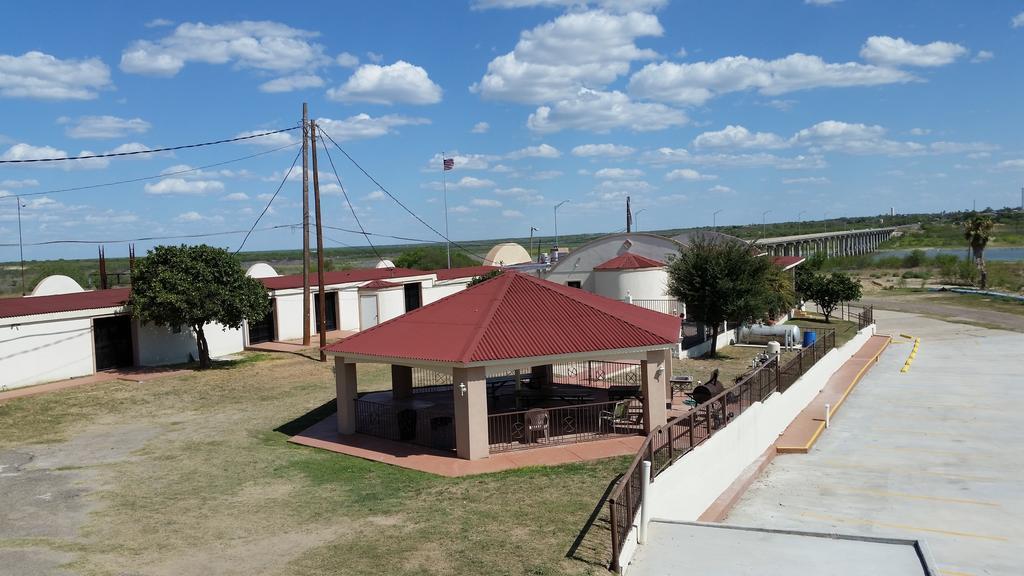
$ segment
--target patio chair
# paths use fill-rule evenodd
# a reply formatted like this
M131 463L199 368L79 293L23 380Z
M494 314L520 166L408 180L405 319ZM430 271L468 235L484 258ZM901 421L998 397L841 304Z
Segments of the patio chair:
M537 435L543 434L544 438L548 440L550 427L549 414L547 410L539 409L530 409L524 414L525 436L526 443L532 443Z
M638 411L631 413L629 409L630 405L630 401L621 401L616 403L611 412L607 411L601 411L600 414L601 421L610 427L613 432L618 432L619 428L627 427L632 428L640 426L642 416L642 412Z

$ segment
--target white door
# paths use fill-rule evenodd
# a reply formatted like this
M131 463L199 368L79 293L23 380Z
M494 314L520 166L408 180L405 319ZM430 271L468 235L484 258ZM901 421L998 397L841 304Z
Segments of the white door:
M360 329L365 330L374 326L378 323L378 318L377 295L360 295L359 299L360 309Z

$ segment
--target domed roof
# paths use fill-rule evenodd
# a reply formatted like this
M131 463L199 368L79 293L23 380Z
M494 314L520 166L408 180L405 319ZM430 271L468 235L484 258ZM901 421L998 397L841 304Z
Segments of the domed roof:
M83 292L85 290L73 279L64 275L51 275L41 280L34 288L30 296L42 296Z

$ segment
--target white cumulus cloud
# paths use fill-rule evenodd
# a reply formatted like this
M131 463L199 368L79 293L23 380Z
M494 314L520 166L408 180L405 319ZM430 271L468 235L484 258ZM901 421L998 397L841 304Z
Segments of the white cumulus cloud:
M282 93L323 86L324 82L322 78L314 74L298 74L278 78L268 81L260 85L259 89L263 92L270 93Z
M703 174L694 169L684 168L682 169L676 169L669 172L665 175L665 179L669 181L676 181L680 180L689 181L695 181L714 180L718 178L715 175Z
M636 60L656 58L657 52L635 46L636 38L662 36L663 30L656 16L637 12L620 15L597 10L566 14L522 33L513 51L493 59L488 65L486 73L471 89L486 98L532 104L539 104L572 97L581 88L603 87L629 71L630 63Z
M1011 19L1011 28L1017 28L1024 27L1024 12L1020 12L1015 16Z
M147 132L151 127L150 123L140 118L134 118L128 119L110 115L102 115L100 116L85 116L74 119L64 117L58 118L58 123L66 124L65 133L68 137L78 139L107 139L123 137L130 134L141 134Z
M396 133L398 128L405 126L413 126L430 124L430 119L393 114L374 117L364 113L361 113L344 119L336 120L328 118L319 118L316 123L321 127L333 138L338 141L346 141L375 138Z
M630 146L607 143L603 144L585 144L574 147L571 152L574 156L581 157L598 157L619 158L631 155L636 151Z
M868 61L878 65L895 67L902 66L934 67L947 65L967 54L967 48L954 43L938 41L923 45L918 45L901 38L894 38L887 36L872 36L867 39L860 52L861 57Z
M413 104L434 104L441 101L442 89L430 79L425 69L402 60L385 66L374 64L367 64L359 67L345 83L338 87L327 90L328 99L345 102L359 101L380 104L404 103Z
M689 120L684 113L659 103L635 102L619 91L603 92L581 88L575 97L555 102L552 106L540 106L528 117L527 125L530 130L541 133L552 133L568 129L598 132L607 132L613 129L626 129L636 132L656 131L686 124Z
M187 63L194 62L212 64L233 64L237 67L276 72L282 72L313 69L330 61L325 55L322 46L311 41L318 33L294 28L280 23L269 21L243 21L214 25L199 23L181 23L168 35L156 41L138 40L122 52L120 67L123 72L168 77L175 76Z
M530 146L508 153L505 157L509 159L536 158L546 158L551 159L560 157L561 153L558 149L545 143L538 146Z
M634 179L644 176L644 171L637 169L609 168L604 168L596 171L593 175L595 178L604 179Z
M200 195L212 192L218 192L223 191L224 185L220 181L210 180L188 180L181 178L166 178L154 183L148 183L144 186L146 194L157 195Z
M37 51L30 51L19 56L0 54L0 97L48 100L87 100L96 98L100 90L111 88L110 71L107 65L97 58L63 60L51 55Z
M490 127L488 122L481 121L476 123L470 131L475 134L480 134L487 133Z
M780 136L773 133L761 132L750 132L746 127L735 125L729 125L722 130L705 132L697 136L692 143L698 148L718 148L722 147L739 148L759 148L763 149L782 148L787 146L786 140Z

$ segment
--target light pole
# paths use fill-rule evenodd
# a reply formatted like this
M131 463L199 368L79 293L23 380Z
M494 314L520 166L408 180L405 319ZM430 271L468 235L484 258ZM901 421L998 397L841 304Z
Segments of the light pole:
M762 240L765 236L766 228L766 215L772 212L772 210L767 210L762 213Z
M529 253L532 258L533 250L533 238L534 232L539 230L535 227L531 226L530 230L530 234Z
M724 209L720 209L714 212L713 213L713 230L717 232L717 225L716 220L717 214L721 213Z
M558 240L557 217L557 212L560 207L565 204L569 202L569 200L564 200L554 206L554 247L557 253L558 245Z
M802 216L807 212L805 211L800 211L798 214L798 233L802 235Z
M639 227L638 218L639 214L645 211L647 209L642 209L633 214L633 218L634 226L636 232L639 232Z
M20 196L15 196L17 204L18 229L19 241L20 274L21 278L22 295L24 296L26 292L25 277L25 272L23 250L22 223L21 218L21 209L23 206L22 200Z

